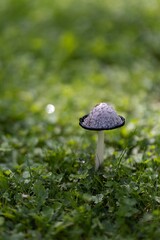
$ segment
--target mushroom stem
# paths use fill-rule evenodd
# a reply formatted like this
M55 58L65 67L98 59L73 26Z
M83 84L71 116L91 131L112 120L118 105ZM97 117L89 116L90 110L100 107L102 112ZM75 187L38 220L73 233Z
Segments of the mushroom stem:
M98 131L98 139L96 152L95 165L95 169L97 170L102 163L104 159L103 156L104 158L104 131Z

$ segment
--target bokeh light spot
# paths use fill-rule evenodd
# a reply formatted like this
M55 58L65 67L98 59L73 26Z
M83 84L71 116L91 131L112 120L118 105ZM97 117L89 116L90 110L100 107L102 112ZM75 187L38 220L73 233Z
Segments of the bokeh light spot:
M52 104L48 104L46 107L46 111L49 115L50 114L54 113L55 109L55 106Z

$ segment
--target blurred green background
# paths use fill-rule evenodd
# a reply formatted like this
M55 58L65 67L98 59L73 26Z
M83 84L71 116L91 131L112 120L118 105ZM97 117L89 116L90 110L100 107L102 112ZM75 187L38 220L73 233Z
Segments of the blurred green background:
M63 1L39 0L32 1L28 0L9 0L0 2L0 92L1 96L0 103L0 127L2 148L13 144L11 140L13 136L22 144L24 138L24 145L28 136L33 135L38 137L32 146L38 144L41 136L42 143L38 146L43 146L43 137L47 145L52 148L51 138L57 139L60 144L65 142L64 136L74 137L87 134L78 127L78 118L85 114L96 104L103 101L112 104L118 112L126 117L126 129L122 130L123 135L127 135L129 130L140 126L150 124L152 130L158 127L160 108L160 70L159 66L160 60L160 1L153 0L149 1L142 0L140 4L137 0L126 1L120 0L115 2L102 0L98 1L93 0L79 1L67 0ZM55 109L54 113L48 115L45 107L49 104L54 105Z

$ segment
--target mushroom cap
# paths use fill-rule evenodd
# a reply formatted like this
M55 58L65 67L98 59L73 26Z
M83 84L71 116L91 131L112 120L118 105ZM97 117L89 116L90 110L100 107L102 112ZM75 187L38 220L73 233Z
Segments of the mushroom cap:
M103 130L109 130L117 128L123 126L125 123L125 118L121 116L119 116L111 106L106 103L101 103L97 105L90 111L90 113L86 115L79 119L79 125L84 128L90 130L94 130L98 131Z

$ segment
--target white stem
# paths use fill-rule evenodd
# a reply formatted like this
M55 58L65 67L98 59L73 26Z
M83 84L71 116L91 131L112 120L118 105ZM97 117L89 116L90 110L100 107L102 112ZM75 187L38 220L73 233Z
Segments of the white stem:
M98 131L98 139L96 152L95 165L95 166L96 171L102 163L104 159L104 131Z

